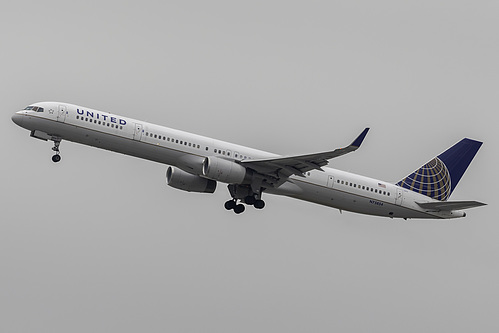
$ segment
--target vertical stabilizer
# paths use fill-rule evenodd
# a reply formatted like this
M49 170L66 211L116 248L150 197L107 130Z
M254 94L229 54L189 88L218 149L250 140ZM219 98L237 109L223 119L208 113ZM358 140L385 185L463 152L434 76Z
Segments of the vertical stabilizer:
M441 154L430 161L414 172L396 184L410 190L438 200L444 201L448 199L460 180L482 144L481 142L465 138Z

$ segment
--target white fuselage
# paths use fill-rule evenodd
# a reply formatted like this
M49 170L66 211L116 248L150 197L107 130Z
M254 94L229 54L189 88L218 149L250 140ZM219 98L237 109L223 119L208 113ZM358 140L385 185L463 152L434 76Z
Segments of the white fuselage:
M210 155L226 159L236 161L277 157L279 155L238 145L133 119L70 104L53 102L45 102L35 104L44 108L44 112L25 110L17 112L15 123L34 132L34 136L50 139L52 135L62 139L129 155L177 167L192 174L201 175L203 160ZM266 188L265 193L287 196L347 211L379 216L405 218L448 218L461 217L465 214L461 211L443 212L425 210L418 206L416 202L430 202L435 200L386 182L330 168L323 167L324 171L314 170L305 173L305 177L292 176L283 184L276 188Z

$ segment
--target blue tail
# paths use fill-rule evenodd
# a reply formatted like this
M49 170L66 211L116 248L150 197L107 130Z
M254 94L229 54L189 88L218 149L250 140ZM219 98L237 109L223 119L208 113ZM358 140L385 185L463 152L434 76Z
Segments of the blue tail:
M438 200L445 201L449 198L482 144L481 142L465 138L444 152L427 163L404 179L397 183L397 185L410 190Z

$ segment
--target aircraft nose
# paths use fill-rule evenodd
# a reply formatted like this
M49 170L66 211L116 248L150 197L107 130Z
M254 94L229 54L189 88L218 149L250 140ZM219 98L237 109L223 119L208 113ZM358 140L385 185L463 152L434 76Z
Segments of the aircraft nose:
M24 117L21 113L22 112L16 112L12 117L12 121L19 126L22 126L22 124Z

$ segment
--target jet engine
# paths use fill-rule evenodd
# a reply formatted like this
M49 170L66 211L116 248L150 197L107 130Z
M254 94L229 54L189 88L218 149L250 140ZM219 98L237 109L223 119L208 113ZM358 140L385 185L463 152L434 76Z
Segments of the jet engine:
M168 185L174 188L190 192L209 193L214 193L217 185L216 181L209 179L203 178L199 176L191 174L174 167L170 166L167 170L166 175L166 181Z
M252 172L241 165L232 161L223 159L216 157L207 157L204 159L202 171L204 176L210 179L216 180L222 182L232 184L238 184L249 183L251 180Z

